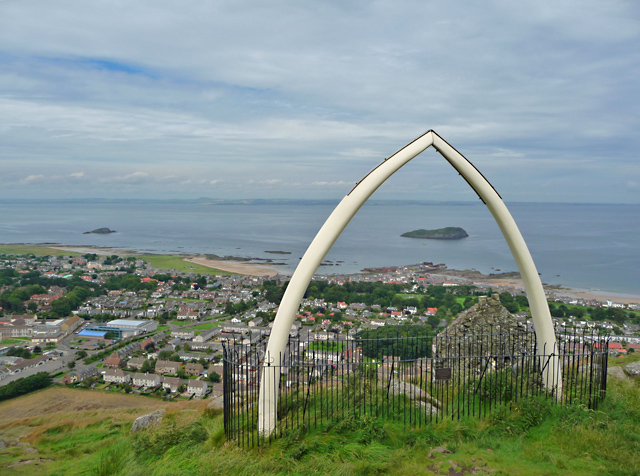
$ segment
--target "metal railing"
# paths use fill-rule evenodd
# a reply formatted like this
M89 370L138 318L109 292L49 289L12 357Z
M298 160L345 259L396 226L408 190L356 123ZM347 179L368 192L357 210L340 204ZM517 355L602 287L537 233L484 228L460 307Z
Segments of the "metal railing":
M530 396L546 396L561 404L578 402L594 409L605 396L608 358L608 336L589 331L557 331L558 343L552 348L537 352L535 336L532 332L501 333L490 327L486 333L407 336L394 329L375 338L325 341L290 339L285 354L270 359L268 366L277 368L277 417L276 431L269 435L258 434L259 393L266 342L227 342L224 347L224 422L227 438L243 446L259 446L296 429L317 427L349 417L374 416L416 426L443 419L487 416L496 406L515 403ZM551 361L561 370L553 373L553 386L543 385L542 374Z

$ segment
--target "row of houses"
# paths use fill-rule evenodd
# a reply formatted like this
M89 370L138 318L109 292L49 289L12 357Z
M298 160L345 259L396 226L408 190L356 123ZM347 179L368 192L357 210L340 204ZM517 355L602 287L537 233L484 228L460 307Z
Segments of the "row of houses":
M183 384L186 386L186 393L191 394L197 397L202 397L207 394L209 387L206 381L202 380L188 380L184 381L177 377L161 376L157 374L141 373L132 373L126 372L120 369L108 369L103 376L105 382L120 384L129 383L135 387L147 389L154 389L160 387L173 393L177 393Z

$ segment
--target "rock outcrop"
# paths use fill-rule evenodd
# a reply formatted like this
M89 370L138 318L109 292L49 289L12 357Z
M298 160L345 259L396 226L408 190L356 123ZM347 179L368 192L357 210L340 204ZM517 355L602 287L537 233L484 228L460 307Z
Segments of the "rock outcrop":
M630 363L624 366L624 371L630 376L635 377L640 375L640 361L635 361L637 362Z
M85 232L82 234L105 234L116 233L116 231L108 228L99 228L92 231Z
M440 402L432 397L417 386L410 383L394 379L389 386L389 393L393 395L404 395L422 407L427 414L437 414Z
M158 425L161 421L166 411L165 409L160 409L149 414L138 417L134 422L131 429L131 432L134 432Z
M627 380L627 376L621 367L608 367L607 370L607 376L611 378L615 378L621 380Z

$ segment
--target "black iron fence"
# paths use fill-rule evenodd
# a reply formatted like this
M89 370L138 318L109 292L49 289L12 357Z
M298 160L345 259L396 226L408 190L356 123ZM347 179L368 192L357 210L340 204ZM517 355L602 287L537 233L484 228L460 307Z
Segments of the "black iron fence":
M273 433L259 432L259 420L266 417L260 408L260 386L264 368L266 342L228 342L224 347L224 421L227 438L245 446L261 445L292 430L319 426L347 417L373 416L402 422L413 426L443 419L456 419L464 416L483 417L498 405L511 404L525 397L544 395L562 404L578 402L594 409L605 395L608 357L608 336L586 331L557 332L558 342L553 349L536 349L535 334L529 332L503 333L488 328L487 333L471 335L465 334L406 336L391 331L374 339L332 340L327 341L290 339L284 354L267 358L268 376L277 380L273 386L277 393L277 421Z

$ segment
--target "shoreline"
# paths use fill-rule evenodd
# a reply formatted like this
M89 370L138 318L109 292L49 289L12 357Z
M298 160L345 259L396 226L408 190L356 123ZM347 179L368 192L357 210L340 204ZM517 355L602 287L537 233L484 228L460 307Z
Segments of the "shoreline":
M264 264L233 260L219 260L207 258L203 255L183 254L167 254L173 256L181 257L184 261L214 269L245 275L258 276L274 276L282 273L278 270ZM134 255L138 256L153 255L156 253L139 252L113 247L102 247L87 245L86 246L58 245L53 246L43 245L43 247L47 247L63 251L73 251L83 253L93 253L101 255L107 255L117 253L125 255ZM157 254L162 256L162 252Z
M275 276L282 273L280 271L267 265L227 260L215 260L200 256L196 256L194 257L184 258L184 261L207 267L235 273L239 274L255 276Z
M294 271L281 269L276 265L265 263L256 263L247 258L227 259L212 259L203 254L160 253L138 252L134 250L122 248L90 245L66 245L58 243L14 243L3 245L12 246L39 247L85 254L90 253L101 255L119 254L127 256L163 255L181 257L184 261L215 269L244 275L261 276L291 275ZM640 304L640 294L632 294L596 289L580 288L561 285L550 285L542 284L548 296L573 298L588 301L605 302L609 300L617 303L630 304ZM518 273L514 276L496 275L486 275L474 270L444 269L432 275L450 278L463 278L477 284L501 287L508 287L524 291L524 285ZM366 274L366 272L354 273L341 273L337 270L334 274ZM396 268L402 268L413 265L400 265Z

